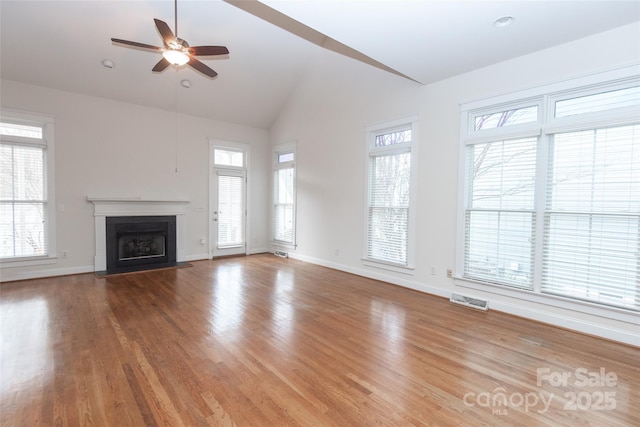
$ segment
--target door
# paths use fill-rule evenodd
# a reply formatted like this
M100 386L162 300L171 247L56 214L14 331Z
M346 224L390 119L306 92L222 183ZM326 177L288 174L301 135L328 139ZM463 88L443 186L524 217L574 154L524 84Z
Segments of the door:
M246 218L247 214L246 203L246 176L245 159L246 155L242 150L214 147L213 152L213 166L211 178L211 224L210 231L211 252L212 257L242 254L246 254Z

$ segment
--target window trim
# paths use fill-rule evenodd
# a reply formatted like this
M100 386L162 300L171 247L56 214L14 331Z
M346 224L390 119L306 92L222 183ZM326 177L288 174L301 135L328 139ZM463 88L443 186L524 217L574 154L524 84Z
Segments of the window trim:
M507 105L520 105L537 96L543 106L539 113L544 120L536 127L526 130L522 130L522 134L538 134L539 143L536 173L536 192L546 187L549 142L554 134L590 128L621 126L639 122L635 108L629 108L558 118L552 118L555 101L593 93L598 89L602 92L640 83L637 63L602 72L583 76L530 89L461 104L460 119L460 140L458 162L459 167L457 220L456 229L456 251L454 279L456 286L477 290L528 301L624 321L637 320L638 312L632 309L542 292L540 276L542 268L544 224L544 216L539 216L534 253L534 285L532 290L523 289L464 277L465 224L466 202L465 182L466 150L468 145L492 140L502 137L495 134L486 136L470 127L473 115L480 111L489 111L493 105L496 111ZM545 214L545 197L536 197L536 212ZM584 126L587 119L590 126ZM515 130L515 126L508 129Z
M272 151L272 166L271 207L271 244L279 248L293 250L297 249L297 142L276 145ZM293 213L292 242L288 242L276 239L275 234L275 195L275 172L281 169L288 169L293 168ZM293 153L293 161L279 162L279 155Z
M364 173L365 178L363 212L363 254L361 259L362 265L405 274L414 274L415 268L417 201L418 165L419 117L417 114L373 125L366 126L365 131L366 151ZM407 247L407 263L395 263L383 260L368 257L369 211L369 205L368 201L370 188L369 163L372 156L398 154L407 152L411 154L409 196L409 203ZM412 130L411 142L387 146L375 147L375 137L383 133L408 128Z
M26 266L52 264L56 262L58 258L56 250L56 223L55 180L55 124L52 116L2 108L0 112L0 122L4 122L42 127L43 134L41 142L36 142L30 139L13 136L1 136L2 140L19 145L38 146L44 149L45 188L47 248L45 255L27 256L4 258L0 258L0 264L3 268L26 267Z

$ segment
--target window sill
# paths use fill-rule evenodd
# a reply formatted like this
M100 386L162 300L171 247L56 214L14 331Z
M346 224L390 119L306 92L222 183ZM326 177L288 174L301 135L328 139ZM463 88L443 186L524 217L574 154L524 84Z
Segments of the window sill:
M386 270L408 275L414 275L416 269L412 266L407 266L400 264L396 264L375 260L367 258L363 258L362 261L363 265L370 267Z
M41 257L25 257L13 259L5 258L0 260L0 265L4 268L14 268L30 266L37 265L42 265L53 264L57 262L57 257L49 257L43 256Z
M626 309L621 307L609 306L587 301L575 299L558 295L548 294L522 288L511 287L455 276L455 285L461 288L471 289L508 297L514 298L526 301L588 314L610 319L636 324L640 321L640 313L630 309Z
M294 243L290 243L276 240L272 240L271 243L273 247L280 249L295 250L298 246Z

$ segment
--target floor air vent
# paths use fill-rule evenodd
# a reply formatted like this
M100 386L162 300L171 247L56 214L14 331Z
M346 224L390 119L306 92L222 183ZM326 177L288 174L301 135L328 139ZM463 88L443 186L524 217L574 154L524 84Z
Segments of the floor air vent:
M284 251L278 250L277 250L273 253L277 256L285 258L288 258L288 253Z
M463 305L484 311L488 310L488 301L474 298L454 293L451 296L450 301L457 304Z

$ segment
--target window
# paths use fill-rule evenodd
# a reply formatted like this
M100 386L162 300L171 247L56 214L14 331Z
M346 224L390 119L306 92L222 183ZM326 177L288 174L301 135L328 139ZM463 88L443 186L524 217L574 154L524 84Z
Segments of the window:
M244 167L244 152L238 150L222 149L216 148L214 151L214 164L219 166Z
M412 241L411 232L414 210L415 165L412 168L412 156L415 156L417 135L417 119L409 119L368 129L369 144L368 157L368 173L367 188L365 260L383 263L403 268L412 267Z
M601 128L553 135L551 139L550 156L553 161L549 163L547 201L545 216L545 240L543 258L542 291L567 296L608 304L640 308L640 133L640 124L609 128Z
M483 280L497 279L506 284L530 289L532 285L532 252L535 229L534 193L537 141L536 137L525 138L469 145L467 149L468 162L467 179L468 196L465 223L465 272L468 277Z
M462 111L469 128L463 138L465 153L463 200L464 208L459 224L464 241L460 252L463 278L594 303L640 311L640 77L634 77L550 93L540 93L537 112L520 113L536 126L502 129L500 133L483 134L485 127L478 125L479 117L490 119L492 128L501 127L523 108L496 108Z
M477 131L481 130L501 128L514 125L536 122L538 117L538 105L532 105L534 106L520 107L502 111L493 111L486 113L477 114L474 118L474 130Z
M273 215L273 238L276 243L288 245L295 245L295 165L295 147L291 145L277 147L275 154L273 189L273 204L274 208Z
M601 92L559 100L555 102L555 117L558 118L582 114L600 112L620 108L633 107L640 108L640 87L627 87L627 88Z
M50 258L55 256L53 233L54 223L52 203L53 175L53 123L52 119L3 111L0 120L0 259L4 262L11 262Z

